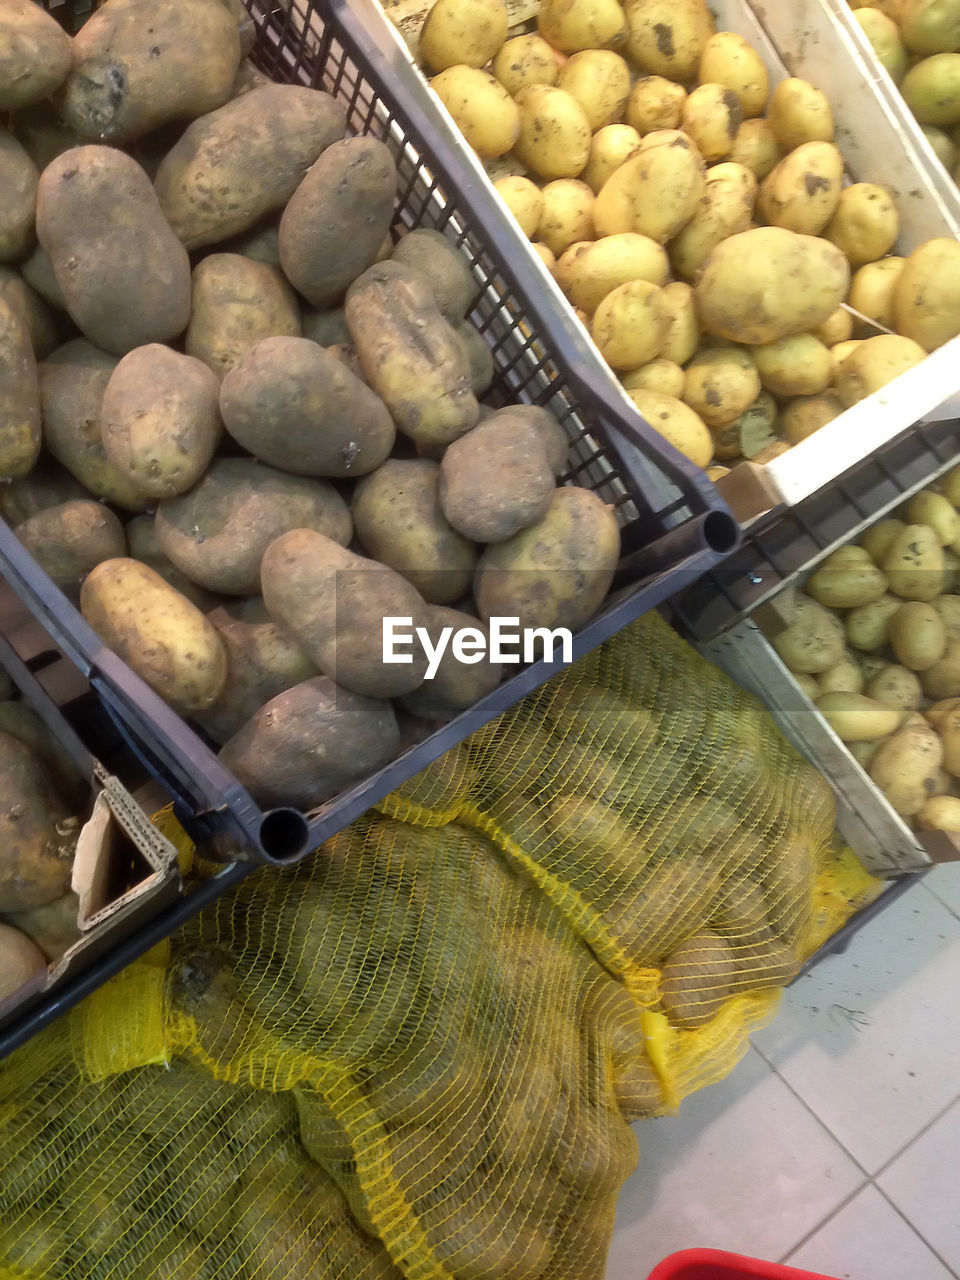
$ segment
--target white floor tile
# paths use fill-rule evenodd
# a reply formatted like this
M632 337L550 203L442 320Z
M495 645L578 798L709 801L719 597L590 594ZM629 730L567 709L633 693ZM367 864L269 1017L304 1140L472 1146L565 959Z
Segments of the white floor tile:
M762 1053L866 1171L874 1174L957 1096L960 1077L957 1065L960 1060L960 920L918 883L857 934L846 954L828 958L788 991L776 1021L753 1038Z
M885 1193L910 1220L923 1237L955 1272L960 1272L960 1100L918 1138L876 1180Z
M788 1258L789 1265L844 1280L951 1280L951 1274L876 1188L868 1186Z
M686 1099L677 1115L638 1124L639 1166L622 1190L605 1280L642 1280L663 1257L686 1247L714 1247L771 1259L780 1258L861 1185L862 1173L753 1049L726 1080Z
M923 885L928 889L956 915L960 918L960 862L954 862L939 866L923 875Z

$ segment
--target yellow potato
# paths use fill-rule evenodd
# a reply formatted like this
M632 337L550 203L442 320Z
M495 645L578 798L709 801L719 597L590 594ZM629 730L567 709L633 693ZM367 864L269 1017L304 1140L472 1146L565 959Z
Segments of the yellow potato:
M571 94L581 105L594 132L605 126L621 120L630 91L630 70L625 60L618 54L610 50L586 50L573 54L564 65L557 81L559 88Z
M952 594L944 594L939 596L932 602L943 620L947 631L948 640L960 640L960 596Z
M509 18L504 0L435 0L422 28L419 43L419 54L430 71L440 72L459 63L478 68L486 66L507 39Z
M862 343L863 339L852 339L835 345L830 350L833 372L833 382L835 386L839 377L841 368L846 360Z
M899 26L902 19L902 11L904 0L863 0L862 7L878 10Z
M921 130L941 164L952 174L956 166L958 157L956 144L949 134L937 126L931 125L922 125Z
M749 198L752 207L759 189L759 183L755 174L747 167L731 160L727 160L711 166L707 170L706 175L707 181L722 180L736 184L742 191L745 198Z
M927 525L934 530L942 546L947 547L952 545L960 534L960 515L945 496L928 490L916 494L908 503L906 509L906 518L910 523Z
M551 249L546 245L538 242L534 242L532 248L548 270L552 272L556 264L557 259Z
M815 395L826 390L832 382L833 367L829 349L810 333L787 336L773 343L751 347L751 353L756 364L763 387L776 396L800 396Z
M649 425L661 434L678 450L698 466L705 467L709 464L712 453L712 441L709 430L696 413L682 401L671 396L646 389L636 389L628 392L630 398Z
M683 282L671 282L663 287L661 294L661 305L667 317L667 333L659 356L682 365L692 358L700 342L700 331L692 286Z
M530 84L542 84L555 85L559 78L559 63L554 50L539 34L527 34L515 37L502 44L493 61L493 74L508 92L513 96Z
M794 621L773 639L774 648L793 674L817 675L835 666L844 656L844 628L839 619L830 611L809 598L800 595L796 596Z
M936 729L940 729L945 722L948 715L960 706L960 697L954 696L932 703L922 713L927 721Z
M853 330L853 318L846 306L841 306L825 321L811 330L814 336L830 348L840 343L851 339Z
M627 124L615 123L599 129L592 138L589 158L581 177L596 195L612 174L618 168L639 149L641 138L637 130Z
M783 406L780 417L780 426L787 441L792 445L798 444L845 411L842 402L832 393L828 393L800 397L789 401Z
M960 333L960 241L938 237L923 244L909 255L897 280L894 293L894 314L897 332L912 339L927 351L932 351Z
M769 225L782 227L804 235L819 235L835 216L841 199L843 170L843 158L838 148L831 142L811 141L802 144L788 154L764 180L760 187L757 205L759 214Z
M626 20L618 0L577 0L576 4L568 0L541 0L537 15L538 30L543 38L556 49L569 54L584 50L601 49L619 49L625 44L627 36Z
M519 110L520 122L519 136L514 149L517 158L533 175L548 180L564 177L577 177L585 167L590 154L591 130L587 117L577 100L560 88L536 83L521 90L514 100Z
M760 391L760 380L757 369L748 352L734 347L722 347L703 351L693 360L686 370L683 399L711 427L722 427L737 420L755 401Z
M903 257L891 256L858 268L852 279L849 296L849 306L879 327L892 330L896 324L894 308L897 284L906 261Z
M691 81L696 75L699 63L708 41L715 30L714 20L704 0L643 0L643 3L630 3L626 10L628 29L626 55L644 71L684 83Z
M960 798L942 794L929 798L914 817L915 824L918 829L926 831L939 830L953 832L960 832Z
M637 369L629 371L621 376L621 382L626 390L650 390L677 398L682 398L685 376L683 368L674 362L660 357Z
M743 112L735 92L721 84L705 82L690 93L684 104L680 127L692 138L704 160L710 163L718 162L730 154L739 127L743 120Z
M559 256L573 244L590 241L594 233L593 211L595 196L586 184L576 179L565 178L552 181L542 188L542 212L536 235L538 240L546 245L555 256Z
M780 146L786 151L791 151L806 143L815 141L832 142L835 134L833 113L826 95L807 81L799 78L787 78L775 86L769 102L767 118Z
M747 40L733 32L721 31L711 36L702 53L698 73L700 83L718 83L735 93L745 118L759 117L762 113L769 97L769 76L765 65L759 54Z
M854 649L864 653L873 654L884 648L887 642L890 621L901 605L901 599L889 595L885 595L871 603L852 609L845 619L844 624L847 640Z
M899 215L892 195L888 189L872 183L856 183L842 190L836 211L822 233L844 252L854 268L882 258L893 247L899 234Z
M935 664L920 674L921 683L925 696L936 701L960 696L960 641L949 639L943 657Z
M681 132L666 130L648 135L642 141L641 150L612 174L597 196L595 219L598 235L603 236L630 231L649 236L662 244L670 239L689 221L696 211L705 188L705 167L702 159L690 140Z
M543 199L540 188L529 179L519 175L511 175L498 180L494 185L526 236L532 239L535 235L540 222L543 208Z
M567 292L574 304L591 314L606 296L616 288L633 280L645 280L659 287L666 282L669 272L669 262L664 248L649 237L629 232L604 237L589 244L571 261L567 275Z
M444 105L469 144L482 157L491 158L506 154L517 144L521 129L521 114L513 98L492 75L481 69L465 65L456 65L441 72L430 81L431 87Z
M956 508L960 508L960 467L955 467L940 478L939 489Z
M821 690L818 678L808 674L798 673L793 675L794 681L804 694L811 701L815 701L820 695Z
M571 245L557 260L552 273L560 288L568 295L575 264L580 256L589 248L593 241L585 241Z
M912 601L903 605L891 619L889 626L889 644L901 665L914 672L927 670L941 660L945 653L948 639L945 625L941 616L931 603Z
M869 774L882 791L893 808L903 816L909 817L919 812L936 786L938 773L943 761L943 747L937 733L917 717L879 745L870 762Z
M866 8L858 8L853 10L852 16L860 26L874 50L878 60L897 84L902 80L909 66L908 55L895 22L885 14L876 9Z
M913 712L918 708L922 694L920 682L916 674L902 665L889 665L873 677L867 685L865 693L876 701L900 710Z
M871 560L868 554L859 547L844 547L828 556L807 581L806 592L820 604L830 608L851 609L870 604L886 594L886 576Z
M819 678L818 682L819 694L832 693L860 693L863 688L864 679L863 674L856 660L851 655L847 654L833 667L824 672Z
M960 48L960 6L956 0L900 0L899 22L904 42L913 54L930 55Z
M765 118L752 118L746 120L740 125L732 147L729 158L749 169L762 181L776 166L783 157L784 150L780 145L769 121Z
M735 172L711 178L716 169L708 170L704 195L689 222L679 231L670 243L670 260L677 275L686 280L694 280L713 249L724 240L748 229L752 221L754 197L754 190L749 180L753 175L741 166L728 166Z
M604 297L596 309L591 328L592 336L604 358L615 369L630 370L648 362L659 354L665 341L667 329L667 317L661 305L661 290L646 280L633 280L619 286Z
M887 576L891 593L904 599L928 602L942 594L945 585L944 552L935 533L928 525L906 525L897 535L887 550L881 566ZM953 696L949 693L938 696Z
M896 518L888 518L878 522L864 533L860 541L861 546L876 564L880 565L894 541L906 526L906 522Z
M679 128L687 95L683 87L661 76L649 75L640 78L632 88L625 109L625 121L641 135L656 131Z
M873 741L895 731L901 722L902 714L900 710L880 703L862 694L844 692L822 693L816 702L817 708L840 738L846 742Z
M904 372L922 363L926 356L924 349L911 339L895 335L882 334L859 343L855 350L843 360L837 374L837 393L847 408L876 392Z
M706 469L707 478L714 482L720 479L724 476L730 473L730 468L720 465L713 465Z

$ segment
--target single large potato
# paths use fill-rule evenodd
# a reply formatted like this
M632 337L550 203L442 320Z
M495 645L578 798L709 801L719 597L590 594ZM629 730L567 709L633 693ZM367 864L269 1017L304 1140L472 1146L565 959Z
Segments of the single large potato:
M47 762L16 737L0 731L0 774L3 778L3 804L0 808L0 899L6 911L15 912L41 906L58 899L69 890L73 858L80 825L54 787Z
M626 232L604 237L590 244L572 261L568 275L566 292L575 306L592 315L605 297L620 286L634 280L645 280L658 287L666 283L669 272L669 260L663 247L649 237L632 232Z
M50 258L70 316L90 342L119 356L149 343L169 341L179 336L188 325L191 303L190 262L186 251L168 224L146 173L132 158L109 146L86 146L67 151L50 164L40 178L37 209L37 231L40 243Z
M33 516L18 527L17 536L51 580L73 599L77 596L84 578L98 564L105 560L125 556L128 550L122 523L108 508L94 501L80 499L51 507Z
M218 633L201 612L150 567L125 557L102 562L86 577L81 590L81 613L106 644L179 713L188 715L211 707L221 693L227 676L226 655Z
M680 128L691 137L704 160L709 163L716 163L729 155L744 117L737 93L719 83L705 83L700 85L690 93L685 102Z
M0 111L9 112L46 100L61 86L71 69L71 40L61 26L33 0L5 0L0 12Z
M467 5L461 0L435 0L420 33L419 53L428 70L436 72L459 63L478 68L485 66L494 56L507 39L509 20L504 0L471 0Z
M944 551L934 530L927 525L907 525L896 534L883 556L881 566L888 579L890 593L902 599L929 602L943 593L946 587L946 577Z
M397 189L397 170L390 150L379 139L360 135L335 142L326 148L287 203L279 227L279 252L284 273L297 290L315 306L326 309L342 301L349 285L377 260L381 245L390 228Z
M261 558L272 541L292 529L313 529L346 546L352 535L352 522L346 504L331 484L321 480L281 472L249 458L222 458L215 460L198 484L186 493L160 503L156 515L156 537L160 551L189 579L210 591L231 595L250 595L259 592Z
M473 592L482 618L487 621L492 617L518 617L520 628L563 627L578 631L600 607L609 589L620 553L619 529L613 510L591 491L576 487L557 488L545 517L507 540L488 547L480 558Z
M389 412L377 395L329 351L306 338L280 337L261 340L224 378L220 392L220 408L227 431L243 447L263 461L287 471L312 476L345 477L364 475L381 464L389 456L395 440L395 428Z
M105 390L101 410L101 432L106 456L134 488L154 499L167 498L186 491L204 474L218 444L222 430L218 406L219 386L216 375L201 361L156 343L133 350L116 365Z
M537 15L538 31L553 48L569 54L584 50L621 48L627 40L627 28L623 10L617 0L578 0L577 4L566 0L541 0Z
M493 74L512 97L527 85L535 83L556 84L559 77L559 61L553 48L537 33L516 36L506 41L500 46L493 61Z
M687 1030L702 1027L718 1014L729 997L736 972L736 952L718 934L702 928L671 954L662 967L660 991L663 1006L671 1020Z
M893 248L899 234L899 214L894 200L888 189L873 183L856 183L842 190L835 213L823 232L824 236L841 248L854 268L882 258Z
M709 39L716 32L713 17L704 0L632 0L625 8L628 30L626 53L643 71L683 83L691 82L696 76L700 61Z
M648 424L663 436L681 453L697 466L704 467L708 465L713 454L714 445L709 429L695 410L681 400L670 395L645 388L635 388L628 391L629 396Z
M877 391L907 370L921 364L927 356L922 346L909 338L894 334L881 334L863 341L843 360L836 379L837 393L847 408Z
M543 518L550 506L557 485L540 430L533 424L505 413L491 418L448 447L440 465L438 498L444 515L457 532L474 543L502 542Z
M192 311L185 338L186 354L203 361L221 379L261 340L271 337L301 337L301 325L299 308L295 295L279 271L267 264L233 253L216 253L203 258L194 269Z
M897 285L906 260L896 256L891 256L864 265L856 271L851 282L848 301L851 307L883 329L894 330L897 326L895 303Z
M834 370L831 354L827 347L811 333L790 335L775 342L753 347L752 352L764 389L777 396L807 396L822 393L832 384Z
M38 367L43 424L43 442L49 451L90 494L129 511L144 511L153 500L107 458L101 430L101 414L104 392L119 361L82 338L64 344Z
M39 455L41 439L40 400L37 368L26 322L21 314L0 297L0 479L7 480L26 475L33 467Z
M194 714L196 721L213 740L221 745L234 735L270 700L287 689L317 675L316 668L290 637L271 619L260 596L251 597L214 608L207 616L220 634L226 652L228 672L223 690L215 703L208 710Z
M805 589L812 598L822 605L836 609L855 609L880 599L886 592L887 582L884 574L873 562L866 550L855 545L841 548L827 556L807 581Z
M642 141L641 150L613 173L598 195L594 212L595 227L600 237L629 231L645 235L660 243L670 240L694 216L705 190L705 165L692 142L683 134L673 130L664 130L647 135Z
M731 237L713 249L694 288L700 321L705 330L721 338L756 345L772 342L792 334L808 331L828 318L845 298L851 270L843 252L826 241L778 227L761 227Z
M637 130L628 124L616 123L602 128L595 133L591 142L589 159L581 175L582 180L597 194L613 172L639 149L641 137Z
M733 348L708 348L696 356L687 367L682 398L710 428L725 427L740 418L756 400L761 390L761 380L758 368L749 352Z
M427 228L418 228L403 236L393 250L392 260L422 273L428 280L437 305L445 319L455 326L460 325L471 308L479 288L471 273L467 259L443 233Z
M394 697L410 692L424 680L427 663L418 640L405 655L411 661L385 662L385 618L410 618L409 633L425 623L427 606L413 585L390 567L352 553L317 531L297 529L280 536L268 548L260 565L263 600L273 619L285 628L322 672L343 687L371 697Z
M612 50L586 50L573 54L563 65L557 82L558 87L571 94L583 107L593 133L605 126L617 122L622 118L631 86L630 69L625 60Z
M698 70L698 79L701 84L716 83L735 93L745 118L759 117L762 113L769 97L769 73L759 53L741 36L729 31L721 31L711 36L703 49Z
M474 151L481 157L492 158L506 154L517 142L521 128L521 114L518 104L497 78L486 71L465 65L456 65L440 73L431 80L431 86Z
M832 142L835 134L835 124L829 101L824 93L804 79L794 77L783 80L776 85L770 99L767 117L778 143L786 153L810 142Z
M399 731L393 709L387 700L365 697L338 686L326 676L310 678L273 697L224 745L219 758L262 807L291 805L308 811L330 800L343 789L387 764L398 751Z
M25 256L33 246L37 191L39 179L37 167L18 141L10 132L0 127L0 189L5 194L0 209L0 262L15 261Z
M914 54L930 55L960 50L960 4L955 0L899 0L899 26L906 47Z
M776 166L783 157L784 150L779 143L770 123L766 118L751 118L743 121L738 130L728 159L745 167L752 171L759 180L764 179Z
M637 368L659 356L667 336L668 318L661 304L661 289L645 280L634 279L612 290L598 304L591 326L591 334L602 356L616 370L628 370Z
M420 273L397 262L382 262L367 271L351 285L346 298L346 320L367 381L385 403L400 431L421 445L447 445L476 425L480 408L472 391L469 352L440 312L428 282Z
M897 332L916 341L925 351L932 351L960 333L960 243L952 239L938 238L926 242L911 253L897 277L893 289L893 312Z
M519 136L515 139L514 154L523 166L535 176L548 181L556 178L577 177L584 169L589 158L592 134L587 114L575 97L558 87L536 83L521 90L514 100L519 111L520 121Z
M831 142L814 141L804 143L789 153L762 182L758 200L758 213L769 225L780 227L808 236L818 236L837 213L841 198L843 171L843 158L838 148Z
M915 64L906 74L900 86L904 99L918 121L922 124L949 127L960 122L960 52L953 51L932 55Z
M918 813L936 789L936 775L943 761L943 748L939 735L918 716L879 745L869 764L869 775L883 792L891 806L901 815L909 817Z
M646 75L637 80L632 89L625 110L625 118L628 124L643 137L654 131L679 129L687 95L684 87L662 76Z
M174 232L189 250L215 243L250 229L272 211L284 206L325 148L345 135L346 121L345 109L329 94L300 86L283 84L260 87L191 123L161 164L155 178L157 196Z
M194 118L219 108L230 98L241 56L238 26L220 0L108 0L84 22L73 43L73 66L63 91L60 109L65 123L88 141L127 143L169 122Z

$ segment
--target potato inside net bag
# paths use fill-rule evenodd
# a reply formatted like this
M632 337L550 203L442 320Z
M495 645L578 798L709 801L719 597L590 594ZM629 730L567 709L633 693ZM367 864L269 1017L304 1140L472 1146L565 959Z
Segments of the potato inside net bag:
M484 1280L601 1280L619 1190L639 1154L631 1120L672 1109L684 1095L728 1073L806 955L879 887L844 853L830 849L833 797L821 779L786 745L757 702L696 656L655 614L635 624L443 758L289 872L258 871L190 923L161 957L131 967L0 1066L0 1162L9 1170L0 1193L0 1279L169 1277Z

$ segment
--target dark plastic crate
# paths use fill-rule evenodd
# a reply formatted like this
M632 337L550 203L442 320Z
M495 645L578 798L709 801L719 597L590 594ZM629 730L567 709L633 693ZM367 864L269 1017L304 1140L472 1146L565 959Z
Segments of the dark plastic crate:
M574 639L574 659L699 578L739 545L739 528L706 476L619 403L593 348L569 318L553 310L525 256L511 252L516 232L493 194L474 181L462 155L437 143L431 113L423 108L415 71L387 42L368 0L295 0L283 6L247 0L258 31L254 59L271 78L326 89L346 104L350 131L375 133L392 146L401 176L395 232L426 225L447 234L467 257L478 288L472 318L491 344L496 371L494 394L501 403L526 402L544 405L563 424L570 442L568 479L598 493L618 511L624 552L615 592L598 615ZM414 774L561 669L561 662L536 662L384 768L309 815L287 808L264 812L223 767L207 743L107 648L0 520L0 571L88 679L126 740L174 800L176 815L193 838L228 857L241 855L279 864L295 862ZM71 30L91 12L89 0L44 5Z

